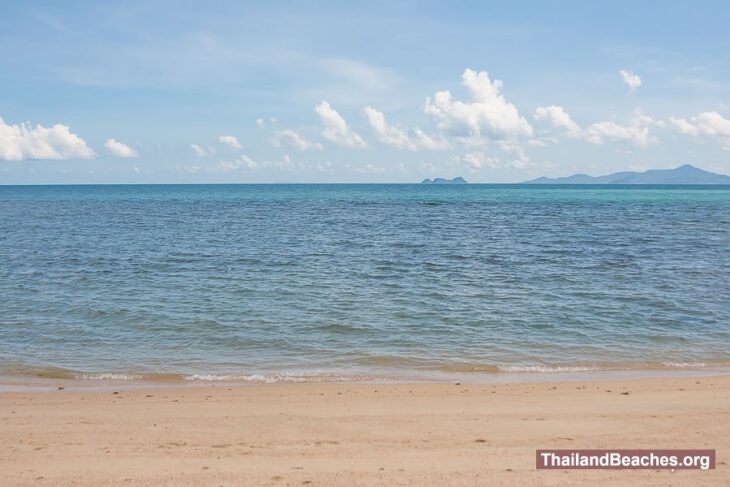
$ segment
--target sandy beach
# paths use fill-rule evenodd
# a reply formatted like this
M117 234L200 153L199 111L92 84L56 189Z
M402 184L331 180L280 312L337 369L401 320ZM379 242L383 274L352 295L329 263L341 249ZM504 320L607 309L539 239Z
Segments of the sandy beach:
M0 484L5 486L28 485L524 485L597 485L609 482L615 485L727 485L730 481L726 453L730 447L730 376L691 378L491 385L473 384L354 384L332 383L134 387L93 390L64 389L51 392L0 392L1 441L0 446ZM536 448L692 448L717 449L717 469L710 471L609 470L537 471L534 466Z

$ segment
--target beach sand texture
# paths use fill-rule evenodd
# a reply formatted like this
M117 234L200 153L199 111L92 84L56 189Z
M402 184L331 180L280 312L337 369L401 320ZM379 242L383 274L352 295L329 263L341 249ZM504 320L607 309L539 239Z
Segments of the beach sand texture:
M121 387L113 390L82 390L70 388L51 392L6 392L0 394L0 486L39 485L123 486L134 485L325 485L510 485L730 485L730 377L719 377L521 384L365 384L319 383L248 385ZM713 471L602 470L535 471L536 448L716 448L718 468Z

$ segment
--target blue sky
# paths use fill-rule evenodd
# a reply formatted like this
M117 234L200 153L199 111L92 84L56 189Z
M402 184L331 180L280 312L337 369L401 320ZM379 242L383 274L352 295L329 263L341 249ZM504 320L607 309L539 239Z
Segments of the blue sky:
M460 175L473 182L516 182L536 177L674 167L688 162L715 172L730 173L730 38L726 24L730 11L727 2L180 2L147 0L143 2L2 2L0 8L0 184L93 183L320 182L415 182L427 177Z

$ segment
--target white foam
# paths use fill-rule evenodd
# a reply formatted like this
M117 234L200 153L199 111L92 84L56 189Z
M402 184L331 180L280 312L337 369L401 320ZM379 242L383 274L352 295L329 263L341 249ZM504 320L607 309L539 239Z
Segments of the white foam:
M144 375L133 374L111 373L99 373L97 374L77 374L76 378L84 380L140 380L144 378Z
M235 374L193 374L185 376L185 380L192 381L219 382L224 382L235 381L240 382L263 383L298 382L343 382L350 381L354 378L319 374L288 374L278 373L265 375L261 374L233 375Z
M542 373L580 372L601 370L595 366L553 366L531 365L504 365L497 368L503 372L519 372Z
M663 365L667 367L678 368L702 368L706 367L706 364L701 362L691 363L693 362L662 362L662 366Z

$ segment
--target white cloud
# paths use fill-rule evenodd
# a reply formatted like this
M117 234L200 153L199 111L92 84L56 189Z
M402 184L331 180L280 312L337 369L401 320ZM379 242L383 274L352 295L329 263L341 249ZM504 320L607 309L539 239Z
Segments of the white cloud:
M381 166L377 166L371 163L367 163L363 168L358 171L359 172L374 173L382 173L387 171L387 169L386 168Z
M190 144L190 147L193 151L197 157L207 157L211 155L214 151L212 148L205 148L200 146L196 144Z
M650 125L661 125L650 117L639 112L635 112L627 125L621 125L612 121L604 121L595 123L589 126L585 131L585 136L587 141L594 144L603 144L606 140L623 141L629 142L639 147L647 147L658 142L658 138L650 133Z
M417 145L427 150L445 150L451 147L450 143L445 138L438 136L430 136L426 134L418 127L413 127L411 130L412 136L415 140Z
M290 172L297 171L303 171L309 169L315 169L326 172L331 169L331 162L313 164L308 166L301 162L297 161L293 161L289 154L284 154L281 160L270 160L256 161L246 155L242 155L234 160L218 162L212 170L220 172L231 172L243 169L248 170L267 169L271 169Z
M466 164L469 169L478 170L478 169L487 168L497 169L503 166L498 158L488 157L482 152L474 152L472 153L468 153L461 158Z
M462 75L462 85L466 87L472 100L466 102L454 100L449 90L435 93L433 101L427 97L424 112L430 116L440 130L444 130L456 136L479 141L484 138L491 139L513 139L523 136L532 137L533 128L513 104L507 101L501 93L503 83L499 80L491 81L486 71L476 72L467 68ZM470 140L470 145L476 145L474 140Z
M683 118L670 117L669 121L675 131L680 133L697 137L704 136L712 137L719 141L723 150L730 150L730 121L717 112L702 112L688 120Z
M530 165L530 159L525 152L524 147L519 144L512 142L505 141L499 143L500 148L505 152L510 155L514 157L513 161L510 163L514 167L520 169L524 168Z
M328 102L323 101L315 106L314 110L319 116L324 126L322 136L326 139L340 146L354 148L363 148L368 145L359 135L351 130L344 119L340 115Z
M383 113L370 107L365 107L365 112L369 122L379 141L385 144L398 148L416 151L421 149L432 150L445 150L451 146L443 137L434 137L426 135L420 128L415 127L410 130L410 135L397 126L389 125L386 121Z
M222 135L217 138L220 142L231 147L235 149L242 149L243 146L238 140L235 136L229 135Z
M17 161L28 159L38 159L61 160L77 158L87 159L95 156L94 151L86 145L85 141L71 131L67 125L56 124L49 128L38 125L34 127L29 123L24 123L11 125L5 123L0 116L0 159Z
M663 126L663 122L657 121L638 110L633 113L626 126L613 121L600 121L592 124L585 129L581 128L561 106L552 105L547 107L538 107L534 114L535 119L549 121L554 128L565 128L568 137L581 138L593 144L603 144L608 140L628 142L642 148L658 143L658 138L649 131L652 125Z
M535 147L547 147L549 144L557 142L557 139L553 137L540 137L536 138L528 139L528 145Z
M385 144L404 149L416 150L416 146L405 133L398 127L388 125L385 119L384 114L370 107L365 107L364 110L368 119L369 123L373 129L379 141Z
M461 157L456 156L452 159L456 163L460 163L470 170L475 171L488 168L491 169L501 169L511 167L518 169L523 169L534 165L530 160L522 146L518 144L510 142L502 142L497 145L508 157L512 161L507 161L495 156L487 156L484 152L478 151L468 153Z
M105 148L113 155L117 157L126 158L135 158L139 156L138 152L129 146L110 137L105 143Z
M260 128L265 128L268 124L273 126L278 124L278 118L276 117L269 117L268 122L264 119L264 118L260 117L256 119L256 125Z
M286 153L281 160L265 161L260 164L260 167L277 169L277 170L293 172L291 171L301 171L306 169L306 166L302 162L296 161L292 161L291 157Z
M680 118L670 117L669 120L672 127L675 131L685 135L697 136L700 134L700 130L698 126L684 118Z
M730 121L717 112L702 112L688 120L683 118L670 117L670 122L675 130L683 134L695 136L703 135L723 137L730 137Z
M231 161L219 161L215 168L223 172L229 172L236 171L240 169L245 169L254 170L259 167L258 163L249 157L245 155L241 155L241 156Z
M295 149L300 151L313 150L322 150L322 144L315 142L311 142L305 139L298 133L293 130L287 129L276 133L275 133L271 140L273 145L276 147L281 147Z
M641 86L642 82L641 78L637 75L629 71L621 69L619 72L623 80L629 88L629 92L633 92L637 90Z
M569 114L565 111L563 107L555 105L544 107L537 107L533 115L536 120L544 120L549 122L554 128L565 128L569 137L580 137L583 135L583 131L577 123L573 121Z
M177 165L178 169L189 173L193 174L197 173L203 169L201 166L197 165L187 165L183 166L181 165Z

